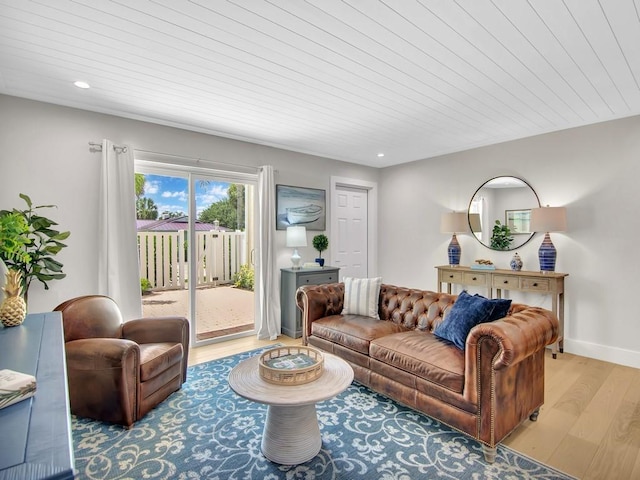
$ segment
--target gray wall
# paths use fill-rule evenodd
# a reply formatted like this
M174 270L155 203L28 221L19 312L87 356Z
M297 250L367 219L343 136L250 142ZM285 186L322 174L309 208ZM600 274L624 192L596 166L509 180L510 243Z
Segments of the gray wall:
M542 205L567 206L568 232L550 234L558 252L556 271L570 273L566 281L566 330L565 351L587 356L640 367L640 324L635 306L640 282L638 274L640 221L637 210L640 205L640 116L623 119L529 138L411 163L382 170L379 197L379 270L386 282L427 289L436 289L436 272L433 266L446 264L450 234L439 233L440 214L448 210L466 210L473 193L483 182L495 176L512 175L526 180L536 191ZM458 235L462 250L462 264L468 265L478 258L491 258L499 268L507 268L514 252L495 252L484 247L469 235ZM526 269L538 270L537 251L543 237L537 233L532 240L518 250ZM546 296L514 293L511 298L550 308L550 302Z
M87 142L109 138L115 142L129 144L138 149L246 165L275 165L277 183L327 189L329 195L331 175L378 183L378 271L384 282L427 289L436 289L436 265L447 264L446 249L451 235L439 233L440 214L447 210L465 210L474 192L485 180L502 174L524 178L536 191L542 204L567 207L568 232L551 234L558 251L557 271L567 272L565 351L640 367L640 323L636 318L638 248L636 242L640 227L636 210L640 204L640 189L636 186L640 165L640 116L520 140L379 170L172 128L0 95L0 208L22 207L17 193L28 193L37 204L57 204L59 209L48 214L73 233L60 257L68 277L51 285L51 291L44 292L38 283L30 290L29 309L34 312L48 310L71 296L94 292L97 284L94 273L97 263L95 252L99 154L90 152ZM512 253L487 250L469 235L460 235L463 265L477 258L490 258L500 267L507 268ZM537 233L531 242L518 250L526 269L538 269L537 250L543 238ZM513 293L513 299L550 308L548 297ZM279 232L278 244L282 246L277 267L288 266L290 251L284 247L284 232ZM304 261L316 258L311 246L301 251Z
M325 189L329 200L331 175L377 182L379 170L347 163L148 123L0 95L0 209L23 208L24 204L17 194L26 193L37 204L55 204L59 208L42 213L59 222L59 229L72 231L67 246L57 257L64 265L65 279L51 282L49 291L45 291L38 281L29 289L29 312L48 311L72 296L97 292L96 267L97 220L100 154L90 152L88 142L107 138L118 144L128 144L136 149L249 166L274 165L276 183ZM278 268L290 266L291 249L285 247L285 231L277 231L279 247ZM311 261L318 255L311 245L312 232L308 232L309 247L298 249L304 261ZM330 236L330 205L328 205L327 226Z

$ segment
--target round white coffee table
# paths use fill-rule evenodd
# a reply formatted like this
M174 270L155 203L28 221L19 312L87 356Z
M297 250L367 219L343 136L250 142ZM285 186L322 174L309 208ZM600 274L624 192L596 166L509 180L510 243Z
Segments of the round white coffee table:
M312 382L300 385L278 385L264 381L260 376L258 363L259 355L243 361L231 370L229 377L229 385L239 395L250 400L268 405L267 413L261 445L263 454L272 462L284 465L297 465L309 461L319 453L322 444L315 404L333 397L346 390L353 380L354 376L353 370L347 362L336 356L322 352L324 359L324 369L322 375Z

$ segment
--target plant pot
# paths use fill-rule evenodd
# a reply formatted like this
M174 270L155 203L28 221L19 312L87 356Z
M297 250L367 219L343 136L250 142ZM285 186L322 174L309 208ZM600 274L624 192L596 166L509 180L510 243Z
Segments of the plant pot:
M324 265L325 259L321 258L316 258L315 261L317 263L322 267L324 267Z

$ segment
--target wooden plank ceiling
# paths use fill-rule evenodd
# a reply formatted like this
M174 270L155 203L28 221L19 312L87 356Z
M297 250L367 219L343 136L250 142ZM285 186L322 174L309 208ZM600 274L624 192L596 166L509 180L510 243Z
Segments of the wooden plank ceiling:
M87 0L0 0L0 93L148 121L373 166L382 167L523 137L640 114L640 0ZM79 79L93 87L85 91L72 86Z

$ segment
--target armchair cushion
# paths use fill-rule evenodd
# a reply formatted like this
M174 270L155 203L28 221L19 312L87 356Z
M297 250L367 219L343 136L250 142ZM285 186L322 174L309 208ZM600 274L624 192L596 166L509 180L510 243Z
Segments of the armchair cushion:
M140 380L144 382L153 378L166 370L171 366L180 362L183 357L182 345L174 343L155 343L153 344L142 344L139 346L140 350Z

